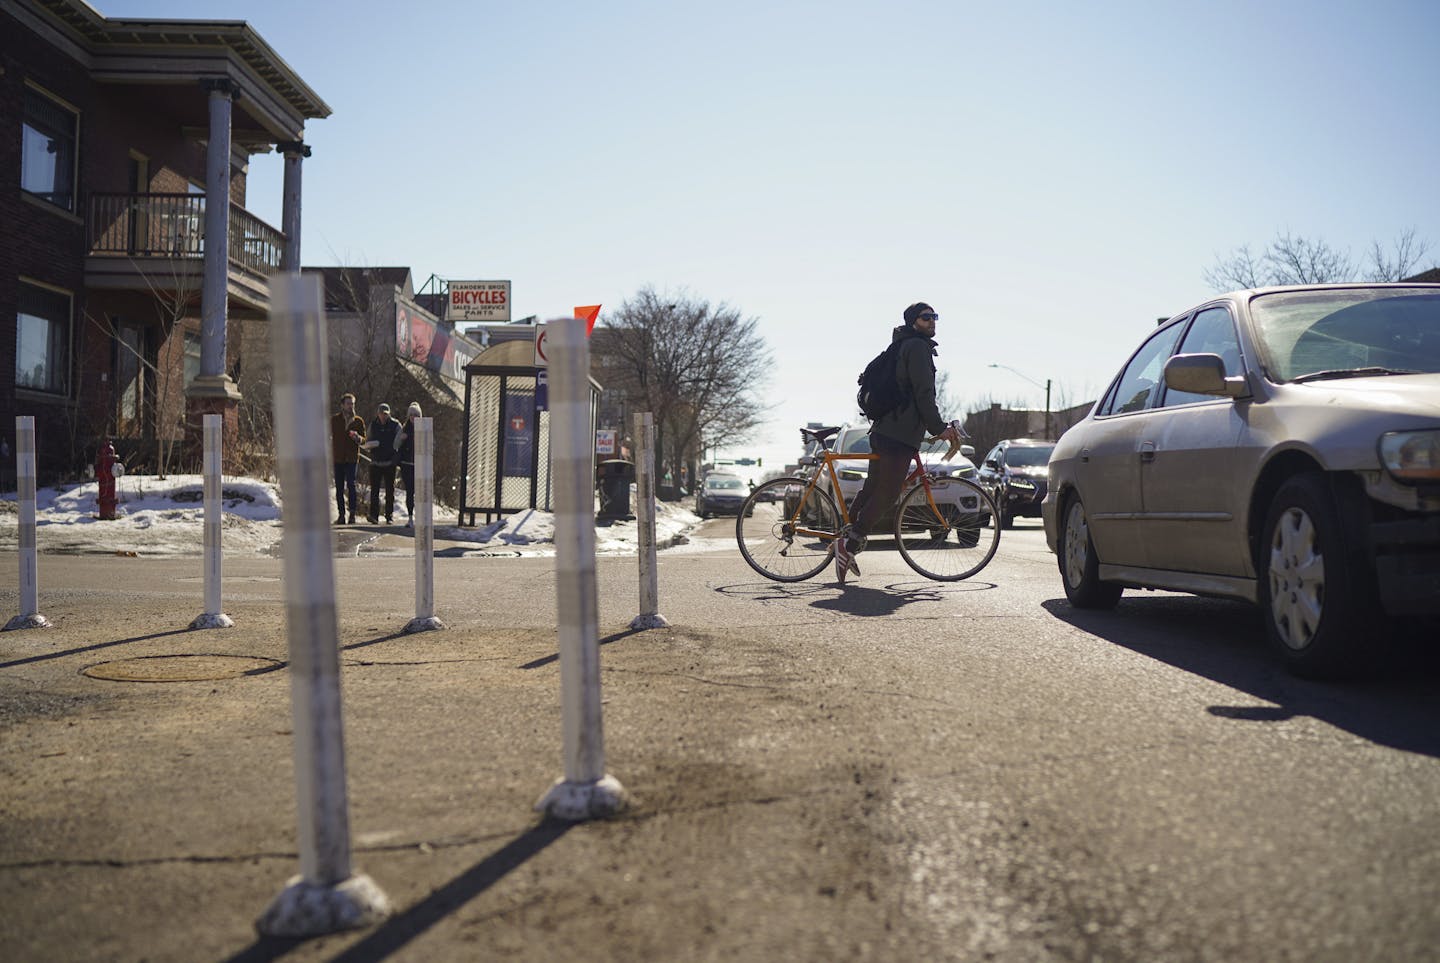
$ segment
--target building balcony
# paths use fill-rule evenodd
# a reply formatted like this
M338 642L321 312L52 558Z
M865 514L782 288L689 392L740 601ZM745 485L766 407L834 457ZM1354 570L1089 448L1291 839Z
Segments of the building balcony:
M206 195L185 193L91 193L89 199L86 223L87 250L85 266L86 285L90 288L149 291L170 296L194 294L197 311L204 272ZM230 204L228 251L228 286L231 315L263 315L269 308L269 276L279 270L285 235L235 203Z

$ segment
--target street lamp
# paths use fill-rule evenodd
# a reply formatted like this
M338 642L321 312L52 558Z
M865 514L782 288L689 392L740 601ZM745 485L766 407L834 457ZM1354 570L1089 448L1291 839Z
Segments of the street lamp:
M1050 440L1051 430L1050 412L1051 398L1051 380L1047 378L1042 386L1040 382L1009 366L992 362L988 367L993 368L1002 368L1008 370L1037 387L1043 387L1045 394L1045 440Z

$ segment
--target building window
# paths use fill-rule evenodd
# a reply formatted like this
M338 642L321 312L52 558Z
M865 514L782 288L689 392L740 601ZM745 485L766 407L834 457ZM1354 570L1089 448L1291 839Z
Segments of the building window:
M202 339L198 333L185 330L183 348L184 353L183 366L184 385L188 389L200 373L202 350Z
M68 211L75 210L75 176L78 115L28 86L25 91L22 144L21 185L23 190Z
M16 352L16 383L18 387L62 395L67 393L68 383L71 313L71 300L68 295L21 282L19 288Z

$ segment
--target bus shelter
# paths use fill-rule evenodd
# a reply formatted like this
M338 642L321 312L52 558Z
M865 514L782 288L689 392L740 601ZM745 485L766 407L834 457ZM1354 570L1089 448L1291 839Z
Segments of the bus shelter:
M545 368L535 365L533 341L516 339L495 344L466 365L459 524L473 526L477 515L484 513L486 521L526 509L552 510L552 481L550 471L550 418ZM589 419L593 438L601 387L593 378L589 378Z

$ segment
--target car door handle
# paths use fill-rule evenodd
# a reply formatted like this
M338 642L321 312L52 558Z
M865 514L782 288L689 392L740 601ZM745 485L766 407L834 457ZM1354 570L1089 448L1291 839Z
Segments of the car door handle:
M1142 462L1147 463L1155 461L1156 447L1154 442L1147 441L1142 443L1140 447L1140 458Z
M1090 448L1082 448L1080 455L1080 461L1087 464L1090 459Z

